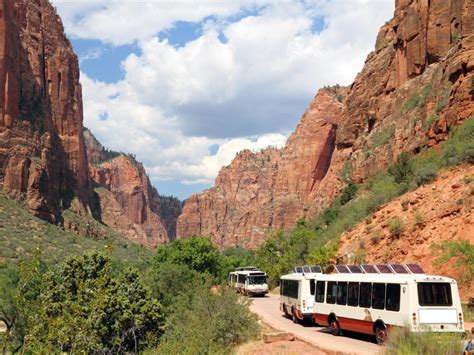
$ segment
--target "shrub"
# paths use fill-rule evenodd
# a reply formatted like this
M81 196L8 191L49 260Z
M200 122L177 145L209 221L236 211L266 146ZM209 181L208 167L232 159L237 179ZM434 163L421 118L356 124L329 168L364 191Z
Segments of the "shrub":
M396 182L399 183L408 182L411 178L413 173L409 154L403 151L398 157L395 163L388 170L389 174L393 176Z
M441 160L443 164L447 166L454 165L465 162L474 163L474 119L471 117L462 125L455 130L448 141L443 146Z
M423 225L425 222L424 218L419 211L415 211L414 218L414 225L415 227L419 227Z
M259 332L256 316L250 313L248 306L250 301L241 299L233 290L223 287L216 292L211 292L210 283L206 282L189 290L187 294L178 296L175 305L175 311L171 313L166 323L166 331L162 341L154 353L163 354L175 353L179 348L179 353L188 354L228 354L230 348L258 336Z
M404 230L404 225L401 219L397 217L391 219L388 224L391 235L398 238L403 232Z
M341 205L344 205L350 201L356 196L358 188L357 185L350 181L348 185L343 189L341 195L340 194L340 199Z
M28 335L30 341L26 343L26 350L33 352L69 352L74 353L115 352L135 352L140 351L151 345L156 345L162 332L161 328L163 320L159 303L151 297L149 290L143 285L137 272L130 269L116 277L112 276L109 258L98 252L68 259L46 275L44 279L44 286L38 299L40 307L34 318L34 323Z
M402 113L406 113L405 112L411 111L418 106L418 105L421 101L421 96L417 93L415 93L410 96L405 103L402 108Z
M403 211L407 211L408 210L409 200L404 200L400 202L402 203L401 204Z
M172 243L166 245L158 248L154 260L154 264L157 268L162 263L170 263L180 265L185 265L195 271L202 273L207 273L217 279L224 277L222 267L223 263L222 256L219 252L214 244L206 237L198 237L194 236L190 238L177 240Z
M420 186L435 180L437 176L438 168L438 167L434 165L428 164L428 165L421 167L420 168L420 169L415 172L415 179L414 179L417 185Z
M388 335L387 348L387 354L391 355L420 354L437 354L454 355L461 354L463 350L462 336L458 334L426 332L410 332L409 327L393 327Z

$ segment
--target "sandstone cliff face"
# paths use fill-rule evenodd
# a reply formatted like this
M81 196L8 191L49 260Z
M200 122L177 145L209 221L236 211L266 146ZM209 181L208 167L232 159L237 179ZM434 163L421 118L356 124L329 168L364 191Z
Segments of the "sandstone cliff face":
M151 185L142 165L129 157L121 155L116 158L97 165L90 165L91 177L98 186L95 190L98 195L102 221L110 227L128 239L152 247L168 242L168 234L160 219L160 203L157 192Z
M51 4L45 0L1 0L0 5L0 179L4 191L16 197L25 197L28 209L35 215L52 222L60 222L62 209L68 206L73 195L78 196L83 205L87 205L91 196L88 177L88 169L82 131L82 102L78 63L69 41L65 38L62 23Z
M98 206L98 214L103 222L121 235L128 239L153 248L174 239L176 231L176 220L181 211L181 204L177 199L170 197L161 197L151 183L142 164L136 161L134 157L105 149L96 139L89 130L85 129L84 134L89 164L90 177L95 186L96 198Z
M258 153L253 153L247 150L239 153L230 166L223 168L216 179L215 187L201 193L193 195L187 200L182 214L178 220L177 233L179 238L194 235L210 235L213 241L221 247L240 246L253 248L263 243L269 230L287 229L292 227L305 213L312 202L311 198L313 193L327 173L335 146L336 132L343 106L342 102L346 89L339 88L320 90L295 131L288 140L286 146L281 150L270 148Z
M194 195L187 201L177 227L178 238L195 234L210 235L215 243L221 247L237 245L252 247L262 244L270 229L290 229L300 217L317 215L337 197L343 186L339 175L344 166L349 170L354 181L361 182L388 166L403 151L416 153L424 147L431 147L446 139L450 127L474 115L474 2L467 0L397 0L394 17L379 30L375 51L369 55L364 66L347 93L343 90L337 94L345 97L343 105L323 89L317 96L283 150L272 153L271 162L254 170L255 162L262 154L241 153L230 166L222 169L214 187L200 194Z

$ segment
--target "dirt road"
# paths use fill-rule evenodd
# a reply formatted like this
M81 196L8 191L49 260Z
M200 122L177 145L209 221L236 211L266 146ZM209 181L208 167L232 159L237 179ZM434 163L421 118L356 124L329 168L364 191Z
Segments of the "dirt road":
M254 298L250 308L252 312L258 315L264 322L281 331L291 332L301 339L315 346L319 349L332 354L376 354L381 353L381 347L372 342L371 337L354 334L345 334L342 336L336 337L330 334L326 328L309 325L303 325L295 324L290 320L285 318L279 309L279 296L271 294L263 298Z

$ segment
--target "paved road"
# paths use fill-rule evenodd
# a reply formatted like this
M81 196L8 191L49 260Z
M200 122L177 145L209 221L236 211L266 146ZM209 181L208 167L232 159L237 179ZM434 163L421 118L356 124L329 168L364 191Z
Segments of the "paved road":
M271 294L263 298L254 298L250 307L251 311L259 316L267 324L281 331L290 332L301 339L328 353L339 354L377 354L381 353L382 348L374 343L371 337L357 334L345 334L342 336L336 337L330 334L326 328L320 327L313 325L303 325L295 324L290 320L285 318L279 308L279 296Z

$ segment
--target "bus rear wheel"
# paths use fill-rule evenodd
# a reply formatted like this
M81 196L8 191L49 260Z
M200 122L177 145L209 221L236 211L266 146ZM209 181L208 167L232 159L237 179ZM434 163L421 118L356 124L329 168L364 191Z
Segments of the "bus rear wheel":
M294 309L292 311L292 319L293 323L298 324L299 322L299 320Z
M375 328L375 336L377 344L382 346L386 344L387 338L387 331L385 327L379 326Z
M333 318L330 322L330 324L331 334L335 336L339 336L341 333L339 322L338 323L337 319Z

